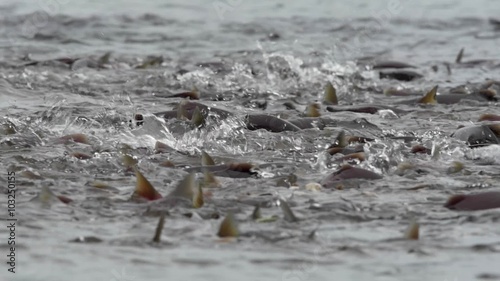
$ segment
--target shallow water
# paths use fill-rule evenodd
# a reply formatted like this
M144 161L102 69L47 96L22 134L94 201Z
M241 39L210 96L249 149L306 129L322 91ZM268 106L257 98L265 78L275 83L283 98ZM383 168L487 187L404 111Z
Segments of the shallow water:
M499 280L500 244L499 211L456 212L442 207L451 194L498 190L500 151L498 144L474 149L449 136L461 125L473 125L482 113L500 114L497 102L463 101L457 104L428 106L395 104L400 101L417 99L437 84L441 95L462 84L470 89L500 75L497 49L500 33L487 19L499 17L500 5L493 1L400 1L377 3L362 1L225 1L161 1L81 2L66 0L46 7L43 1L8 1L1 1L0 38L0 146L1 174L15 170L17 185L17 274L12 275L3 264L0 278L7 280L176 280L268 280L319 280L335 278L342 280ZM168 194L186 174L184 167L200 165L200 150L204 149L218 162L247 161L260 166L259 178L218 178L223 188L207 190L213 194L200 209L174 208L167 217L160 245L150 244L159 217L149 210L163 206L128 201L135 187L135 177L121 162L124 144L131 146L129 153L139 160L139 168L163 196ZM308 103L321 100L327 80L336 86L340 105L383 105L406 111L372 114L347 112L331 113L322 104L321 115L338 121L340 125L320 130L274 133L263 130L250 131L241 127L244 113L278 114L285 119L299 118ZM343 128L348 133L376 139L363 146L369 157L359 166L384 175L383 180L346 182L344 189L306 190L307 183L319 182L340 165L324 152ZM181 121L160 119L152 114L170 109L181 100L163 97L195 87L201 92L201 103L231 110L237 116L196 130L184 129ZM365 65L381 60L396 60L412 64L423 77L410 82L379 78L379 72ZM215 235L222 218L211 218L213 214L225 215L229 211L235 212L241 232L248 234L232 241L222 241ZM47 207L32 200L44 186L73 200L71 204L54 203ZM91 144L57 144L59 136L80 132L89 136ZM279 216L275 222L259 223L248 219L255 203L263 204L263 216ZM284 221L277 199L286 198L300 221L293 223ZM405 229L414 218L420 223L420 241L401 240ZM439 148L439 155L413 154L408 151L416 143ZM414 96L392 97L382 93L391 86L414 90ZM277 180L291 174L297 175L297 188L278 186ZM489 59L479 64L455 64L455 57L461 48L465 48L464 60ZM155 141L162 141L180 152L154 153ZM163 63L142 69L136 69L150 56L162 56ZM423 140L409 143L391 139L386 136L419 136ZM136 112L145 115L144 126L129 126ZM457 173L447 172L453 161L463 162L465 169ZM74 150L94 156L88 160L79 160L69 155ZM97 68L97 60L111 50L110 61ZM102 191L90 185L96 180L113 187ZM98 243L77 243L78 237L97 237ZM6 202L6 177L2 177L2 202ZM53 60L62 58L80 59L70 65ZM178 168L160 167L164 160L171 160ZM283 104L292 100L298 110L287 110ZM402 171L401 163L411 163L413 167ZM32 61L46 62L25 67ZM6 128L16 126L12 135ZM426 188L407 190L424 184ZM0 237L8 234L3 226ZM258 107L267 101L265 110Z

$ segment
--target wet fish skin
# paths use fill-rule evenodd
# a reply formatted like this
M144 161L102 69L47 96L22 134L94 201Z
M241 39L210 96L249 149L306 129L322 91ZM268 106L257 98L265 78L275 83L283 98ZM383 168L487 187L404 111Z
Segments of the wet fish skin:
M292 119L287 121L301 129L312 129L316 128L322 130L323 130L326 125L324 124L323 119L324 118L308 117L304 117L302 118Z
M336 89L334 87L331 83L332 82L328 82L325 88L325 95L324 93L323 103L327 104L331 104L335 105L338 104L338 98L336 93Z
M483 114L479 117L478 122L485 121L500 121L500 115L492 114Z
M251 217L253 220L257 220L262 218L261 211L261 209L259 205L255 205L255 207L251 215Z
M252 130L265 129L272 132L295 131L300 131L301 129L295 125L287 121L277 117L271 115L261 114L255 114L251 115L247 115L245 119L247 127L247 129Z
M436 100L438 104L455 104L460 102L463 100L473 100L477 101L482 102L496 101L497 98L486 91L482 90L480 91L469 94L441 94L436 96Z
M195 190L196 182L195 175L194 173L190 173L182 179L177 185L166 197L169 198L181 198L186 199L192 201L195 195Z
M320 109L320 105L316 103L311 103L313 104L309 104L306 108L306 111L305 116L308 117L319 117L321 116Z
M232 213L228 213L224 219L221 223L217 235L222 238L229 237L238 237L240 234L238 228L237 223Z
M373 180L382 179L383 176L368 170L360 168L349 166L351 165L344 165L339 169L330 174L321 181L321 185L326 188L328 188L335 184L339 183L344 180L355 179L368 179Z
M211 114L215 115L221 119L225 119L231 116L234 116L234 114L226 110L214 107L208 106L199 102L195 102L186 100L172 110L165 111L156 113L154 115L168 119L177 118L177 110L179 106L182 106L185 113L185 117L189 120L191 120L196 108L198 107L201 114L205 119Z
M346 155L361 152L365 151L364 150L363 145L357 145L353 147L331 147L327 149L327 151L330 155L334 155L340 153Z
M372 67L372 69L381 69L392 68L396 69L409 68L417 68L413 65L402 62L396 61L387 60L385 61L379 61L375 63Z
M168 145L162 142L158 141L156 141L155 146L155 152L157 153L161 153L172 152L176 151L175 149Z
M156 243L160 243L161 241L161 236L164 226L165 219L166 215L165 213L161 213L163 214L161 215L156 228L155 231L154 238L153 236L152 242Z
M426 154L430 155L432 150L422 145L418 144L416 145L414 145L411 149L411 153L418 154Z
M461 49L457 55L455 61L455 63L459 64L462 63L462 60L464 52L464 48L461 48Z
M76 134L71 134L60 137L57 142L60 143L69 144L67 143L73 142L85 144L91 145L88 137L84 134L78 133L74 133Z
M231 164L225 164L210 166L190 167L184 170L187 172L210 172L217 176L221 177L238 178L245 178L252 177L258 175L258 173L254 171L250 170L243 169L243 167L238 165L238 163ZM252 164L247 164L250 165Z
M137 180L136 183L136 187L134 192L132 196L133 200L135 198L140 198L145 199L151 201L155 200L160 199L162 198L161 194L159 194L149 181L148 181L138 169L138 168L134 167L136 175Z
M383 71L379 72L379 78L382 79L392 79L396 80L409 82L423 77L424 76L416 72L407 70L398 70L396 71Z
M387 108L384 108L376 106L369 106L353 107L341 108L328 106L326 109L330 112L342 112L346 111L350 112L363 113L374 114L378 113L379 110L385 109Z
M289 205L285 200L281 199L278 200L279 204L279 205L284 215L284 220L288 222L297 222L299 221L291 209Z
M462 211L469 211L484 210L496 208L500 208L500 192L493 191L487 192L467 195L463 194L454 195L450 197L444 205L447 209Z
M430 91L426 93L426 95L419 100L418 103L425 104L434 104L438 103L436 98L437 94L438 87L436 84Z
M200 184L198 184L198 187L196 193L194 194L193 201L193 207L196 208L201 208L204 204L204 197L202 188Z
M495 127L491 127L494 125L483 125L479 126L471 126L459 128L450 136L463 141L466 142L469 146L474 147L487 145L492 144L500 144L500 140L499 140L498 136L492 128L495 129Z
M342 157L335 160L335 162L342 162L349 161L349 163L353 162L356 160L360 162L365 161L366 157L366 154L363 152L358 152L354 153L348 154Z
M408 227L405 233L404 238L410 240L418 240L419 238L419 225L416 221L412 221Z

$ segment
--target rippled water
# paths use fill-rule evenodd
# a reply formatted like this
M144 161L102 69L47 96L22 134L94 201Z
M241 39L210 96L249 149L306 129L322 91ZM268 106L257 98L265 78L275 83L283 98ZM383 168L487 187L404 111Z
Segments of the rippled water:
M273 1L131 1L6 1L0 3L0 147L1 173L17 172L17 272L14 277L3 264L0 277L9 280L130 280L326 280L452 280L499 279L500 242L499 211L456 212L442 207L451 194L498 190L500 151L498 144L474 149L449 136L460 126L474 124L483 113L500 114L497 102L464 101L449 105L424 106L398 103L419 98L437 84L442 95L463 84L467 93L500 75L498 52L500 33L488 19L499 18L500 6L496 1L393 1L389 3L361 1ZM258 177L242 178L219 177L222 188L204 190L212 194L201 209L173 208L167 216L161 244L150 244L158 219L154 204L129 202L137 178L122 164L123 145L131 146L127 152L136 158L140 169L162 195L168 194L187 173L184 168L200 165L200 150L207 151L219 163L250 162L260 167ZM336 121L336 126L292 132L251 131L241 127L245 114L273 114L289 120L300 117L309 103L322 101L324 86L329 80L337 89L340 106L357 105L391 106L394 110L376 113L330 112L322 104L321 115ZM383 179L344 182L344 189L326 188L310 191L305 185L320 181L342 164L325 152L341 131L375 139L363 145L367 160L357 165L383 175ZM192 131L179 120L164 120L153 113L172 109L181 99L164 97L196 87L201 93L200 103L235 112L235 117ZM395 60L412 64L423 77L409 82L379 78L379 71L371 68L374 61ZM234 241L222 241L216 235L221 220L229 210L236 215L243 236ZM69 204L56 202L47 207L32 199L45 187L74 200ZM89 135L90 144L59 144L58 137L73 133ZM280 197L287 199L300 222L286 222L277 201ZM420 241L399 239L413 219L420 223ZM255 204L261 204L263 216L278 216L274 222L260 223L249 219ZM409 153L416 143L440 150L432 155ZM409 96L387 96L383 92L392 86L411 90ZM161 141L176 149L160 154L155 153L155 142ZM453 63L461 47L465 50L463 61L486 59L477 63ZM292 173L298 180L293 187L278 182ZM144 125L138 127L130 123L136 113L144 114ZM464 163L465 169L457 173L448 172L454 161ZM87 153L93 158L83 161L71 156L72 151ZM136 68L153 57L161 57L162 63ZM412 136L420 139L406 143L388 136ZM91 186L96 180L112 187L102 190ZM2 202L6 202L6 177L2 177ZM78 243L80 237L95 237L98 241ZM107 52L112 52L108 62L98 61ZM159 166L169 159L177 168ZM297 110L286 109L284 102L293 103ZM8 234L2 226L1 238Z

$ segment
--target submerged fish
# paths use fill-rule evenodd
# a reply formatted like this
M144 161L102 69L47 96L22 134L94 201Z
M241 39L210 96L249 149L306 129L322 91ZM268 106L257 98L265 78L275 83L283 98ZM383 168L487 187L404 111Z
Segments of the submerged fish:
M339 183L342 181L352 179L369 179L373 180L382 179L383 176L368 170L360 168L349 166L351 165L345 165L336 171L335 171L326 177L321 181L321 185L327 188L331 188L335 184Z
M410 81L421 78L424 76L416 72L408 70L396 70L394 71L381 71L379 74L379 78L382 79L393 79L401 81Z
M245 124L246 122L247 129L252 130L264 129L272 132L295 131L300 131L301 129L295 125L287 121L280 118L269 115L261 114L257 114L255 115L247 115L245 119Z
M468 211L483 210L496 208L500 208L500 192L486 192L482 193L463 195L465 194L455 195L451 196L445 204L444 207L454 210Z
M450 136L463 141L465 141L469 146L474 147L487 145L494 144L500 144L499 136L500 134L500 124L491 124L489 125L485 125L464 127L460 128Z

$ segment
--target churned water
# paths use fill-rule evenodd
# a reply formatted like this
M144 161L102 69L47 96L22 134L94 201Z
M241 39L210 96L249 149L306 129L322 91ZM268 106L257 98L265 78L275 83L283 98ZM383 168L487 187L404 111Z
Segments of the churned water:
M0 152L2 223L8 225L8 172L15 172L16 274L7 271L12 265L1 262L0 280L100 280L104 281L173 280L500 280L500 212L496 209L463 213L442 207L450 195L499 190L500 148L496 145L471 149L467 144L450 136L458 127L476 124L481 113L500 114L496 101L464 100L458 103L423 106L404 102L419 98L437 84L440 95L459 89L467 93L500 76L499 59L500 25L491 19L500 18L499 1L419 1L405 0L383 1L250 1L246 0L186 1L78 1L70 0L25 1L3 0L0 4ZM157 205L129 201L136 184L136 176L121 163L125 152L135 158L142 173L162 195L168 194L187 173L186 168L200 165L200 150L208 152L218 163L249 162L259 167L257 176L243 178L219 177L220 188L207 189L204 207L169 209L160 243L151 243L158 220ZM374 114L348 111L330 112L321 104L320 115L338 122L326 128L279 132L246 129L242 125L245 114L269 114L289 120L301 117L308 104L321 101L327 81L336 87L340 106L384 106ZM340 131L373 139L362 146L367 158L357 165L384 176L379 180L359 180L328 188L310 188L343 164L326 152ZM170 110L182 99L165 97L195 88L200 92L200 103L232 112L235 117L192 130L182 120L164 120L153 113ZM411 64L422 77L413 79L381 79L380 70L371 67L379 61L397 61ZM233 240L221 240L215 233L228 210L235 214L242 236ZM69 204L36 198L45 188L73 200ZM420 224L419 240L402 240L405 229L414 220ZM287 200L299 221L285 221L277 199ZM61 143L60 137L75 133L86 134L90 144ZM10 232L4 225L0 228L2 262L11 250L7 243ZM256 204L260 204L265 223L249 219ZM433 150L429 155L409 152L416 143ZM157 140L174 148L163 153L154 153ZM406 89L406 95L386 95L389 88ZM138 112L145 117L141 127L131 121ZM464 47L463 63L455 63L455 56ZM74 158L74 151L89 155L89 159ZM159 165L169 159L175 168ZM412 136L413 142L393 137ZM454 171L458 161L465 168Z

